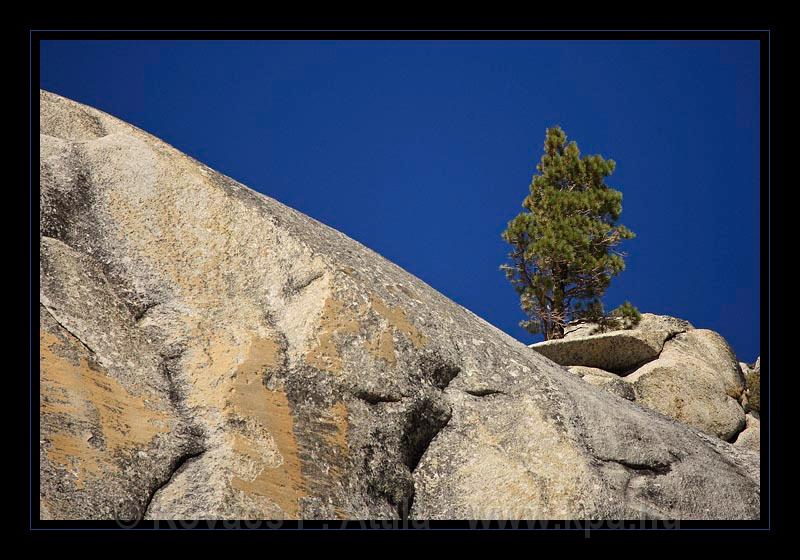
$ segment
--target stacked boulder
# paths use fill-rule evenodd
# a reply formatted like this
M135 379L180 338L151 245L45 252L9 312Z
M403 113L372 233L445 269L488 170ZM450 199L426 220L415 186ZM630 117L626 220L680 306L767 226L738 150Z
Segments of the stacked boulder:
M689 322L676 318L645 313L633 329L600 332L598 325L590 323L575 323L567 327L564 338L530 345L537 351L591 384L727 441L758 449L758 422L760 360L751 367L738 362L734 353L723 337L711 330L694 328Z
M760 356L753 365L740 362L740 366L744 374L746 384L745 395L743 402L746 411L755 413L756 415L760 414Z
M756 450L760 449L760 356L754 364L739 363L744 375L746 387L743 395L742 403L746 413L746 429L740 434L735 443L739 446L749 447Z

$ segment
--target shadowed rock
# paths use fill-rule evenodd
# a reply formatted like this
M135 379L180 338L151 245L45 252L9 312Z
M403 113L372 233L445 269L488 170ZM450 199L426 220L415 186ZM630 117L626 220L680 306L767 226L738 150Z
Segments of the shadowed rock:
M750 449L756 452L760 452L760 420L756 414L748 413L746 416L746 427L738 436L733 445Z

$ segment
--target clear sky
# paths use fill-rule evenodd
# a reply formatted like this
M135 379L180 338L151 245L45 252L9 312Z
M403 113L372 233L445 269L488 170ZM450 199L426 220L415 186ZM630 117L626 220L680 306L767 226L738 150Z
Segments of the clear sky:
M541 153L546 127L559 123L585 153L598 153L617 161L617 170L607 183L624 192L622 222L638 234L626 244L628 268L613 283L604 300L609 309L628 299L642 311L674 315L723 334L742 361L753 362L759 353L759 150L759 43L738 41L147 41L49 41L42 43L41 87L103 110L144 129L212 167L357 239L524 343L540 340L517 326L523 316L516 295L499 268L508 250L499 233L518 211Z

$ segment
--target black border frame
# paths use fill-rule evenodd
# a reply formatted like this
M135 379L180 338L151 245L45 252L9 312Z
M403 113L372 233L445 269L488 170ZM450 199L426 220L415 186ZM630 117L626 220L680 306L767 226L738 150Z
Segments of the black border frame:
M420 29L419 22L394 22L390 24L337 25L333 30L315 23L285 22L282 29L261 30L235 29L222 30L158 29L107 29L114 26L87 26L71 29L45 23L29 24L20 35L21 58L20 75L26 85L20 92L21 105L17 115L29 141L27 146L19 145L20 183L24 187L17 191L21 205L17 218L26 217L18 256L29 271L27 282L28 302L18 299L20 306L27 304L29 332L20 331L19 348L29 347L29 359L26 365L30 376L21 393L28 393L28 399L19 400L31 427L27 438L20 429L21 456L29 459L23 467L19 487L23 517L22 528L29 532L101 530L122 530L129 533L152 529L157 522L142 522L127 530L114 521L42 521L38 519L38 469L33 468L38 460L38 392L34 384L34 366L39 351L32 346L38 321L35 317L32 285L39 273L32 268L39 249L32 241L37 233L33 202L38 192L38 119L34 118L39 112L39 41L50 39L232 40L308 39L365 40L553 40L652 40L667 39L698 40L756 40L760 42L761 156L761 343L763 412L762 417L762 487L761 520L754 521L682 521L673 533L723 531L728 539L732 533L772 532L778 527L774 515L778 496L772 489L774 452L771 448L773 429L779 431L780 423L772 424L773 398L771 371L772 348L770 330L772 324L771 303L773 288L771 270L772 241L779 241L773 235L772 186L778 177L774 170L781 159L772 147L779 130L779 120L772 115L781 108L778 98L780 72L775 71L780 60L776 46L779 35L773 25L763 25L753 29L619 29L523 30L518 23L496 25L490 30L479 30L473 25L454 30L435 25ZM621 523L617 521L590 522L574 520L541 522L531 529L524 521L516 531L508 521L480 522L477 532L530 533L576 533L580 536L599 535L603 533L669 531L675 523L642 522L638 520ZM339 533L365 529L384 534L391 529L371 521L350 521L344 530L332 530L342 522L284 522L277 532L314 533ZM457 535L475 531L468 522L443 521L430 523L430 532L456 531ZM188 532L195 533L211 524L218 528L228 528L219 522L201 522ZM787 208L775 205L776 212ZM27 489L22 483L26 479L30 482ZM273 529L269 524L261 529Z

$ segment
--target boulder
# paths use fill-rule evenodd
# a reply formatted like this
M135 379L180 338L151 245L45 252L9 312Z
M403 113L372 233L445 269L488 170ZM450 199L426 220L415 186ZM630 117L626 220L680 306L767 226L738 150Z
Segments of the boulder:
M636 395L636 402L690 425L728 441L735 437L745 426L745 414L739 402L744 389L744 378L734 354L724 339L717 333L704 329L695 329L677 335L666 343L658 359L643 366L627 377L626 381L632 384Z
M589 322L575 322L566 326L564 338L529 345L533 349L559 364L563 366L584 366L597 368L621 375L627 375L644 364L657 358L662 350L665 341L677 334L695 328L687 321L673 317L644 313L635 328L602 332L598 324Z
M761 511L758 456L589 385L448 299L423 282L352 239L213 170L138 129L94 109L42 91L40 148L41 352L40 509L44 518L246 519L486 518L583 518L756 519Z
M695 328L692 324L685 320L669 316L652 314L653 313L643 313L638 324L631 329L625 329L622 331L650 331L665 332L669 336ZM601 334L604 332L598 323L578 320L570 323L565 327L563 339L569 339Z
M634 329L641 331L650 331L665 332L672 336L676 334L694 329L694 327L690 322L683 319L665 315L659 315L651 313L642 313L640 321Z
M635 394L631 385L618 375L596 368L592 368L584 366L573 366L566 369L570 372L579 376L586 382L595 386L600 387L609 392L627 400L635 400Z
M738 436L734 444L735 446L750 449L757 452L760 452L760 420L757 413L748 413L746 416L746 427Z
M748 410L758 405L757 373L747 367L747 373L753 384L753 390L744 391L745 377L731 349L722 337L712 331L694 328L689 322L673 317L644 313L634 329L587 334L596 331L597 325L590 323L575 323L569 326L566 338L530 345L538 352L577 373L586 381L596 385L605 385L614 393L726 440L732 440L745 426L745 410L739 402L745 403ZM630 386L624 389L617 381L626 383ZM613 381L608 375L621 374Z
M534 350L551 360L563 366L588 366L623 375L658 357L665 341L669 337L669 333L655 331L621 330L592 335L574 336L568 338L545 341L531 345Z
M742 404L746 411L760 412L760 356L754 364L750 365L743 363L739 363L745 379L746 388L742 400Z

